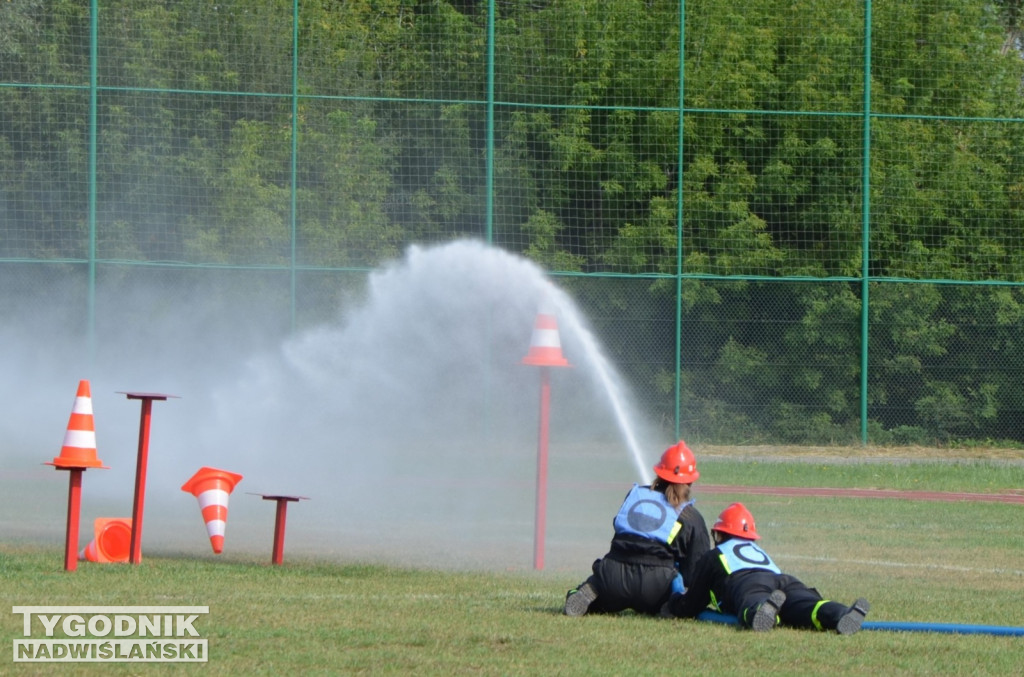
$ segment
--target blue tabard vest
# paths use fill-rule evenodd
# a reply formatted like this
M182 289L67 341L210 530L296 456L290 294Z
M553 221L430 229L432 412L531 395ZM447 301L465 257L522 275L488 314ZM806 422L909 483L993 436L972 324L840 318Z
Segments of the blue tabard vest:
M767 553L760 548L752 541L739 538L732 538L716 546L720 553L719 559L729 574L746 569L765 569L778 574L780 570Z
M676 520L683 509L694 502L688 502L677 509L670 504L664 494L644 486L634 484L615 517L613 523L616 534L634 534L645 538L670 544L675 538L681 526Z

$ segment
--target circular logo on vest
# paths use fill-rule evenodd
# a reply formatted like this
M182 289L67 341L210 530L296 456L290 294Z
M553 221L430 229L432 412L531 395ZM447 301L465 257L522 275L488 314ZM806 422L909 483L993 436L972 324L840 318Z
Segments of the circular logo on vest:
M749 542L746 542L735 545L732 552L741 560L748 563L759 566L766 566L770 565L771 561L767 554L753 543Z
M642 500L630 507L627 516L627 523L635 530L642 533L649 533L657 531L664 523L667 513L666 509L660 504L650 500Z

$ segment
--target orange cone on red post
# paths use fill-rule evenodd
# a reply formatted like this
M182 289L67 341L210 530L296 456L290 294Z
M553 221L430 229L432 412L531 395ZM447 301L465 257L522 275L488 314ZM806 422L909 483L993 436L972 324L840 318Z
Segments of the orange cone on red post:
M535 569L540 570L544 568L544 542L546 526L546 506L550 396L550 367L572 367L562 353L557 321L550 299L545 299L536 316L529 352L522 360L522 364L540 367L541 379L541 389L538 440L537 486L536 503L534 562Z
M560 338L556 317L553 310L549 307L541 307L536 316L528 354L522 360L523 364L535 366L562 367L567 367L571 366L566 358L562 354Z
M47 464L60 468L101 468L108 469L97 456L95 429L90 384L88 380L80 380L60 454Z
M192 493L198 500L214 553L222 553L228 511L229 495L241 479L242 475L224 470L208 467L201 467L180 489Z
M79 559L91 562L105 563L116 562L127 562L129 557L132 519L128 518L97 518L94 523L94 538L79 554Z
M88 380L80 380L60 454L47 464L69 472L68 508L65 541L65 559L64 570L69 571L76 571L80 512L81 480L82 474L89 468L108 468L97 458L95 429L93 415L90 384Z

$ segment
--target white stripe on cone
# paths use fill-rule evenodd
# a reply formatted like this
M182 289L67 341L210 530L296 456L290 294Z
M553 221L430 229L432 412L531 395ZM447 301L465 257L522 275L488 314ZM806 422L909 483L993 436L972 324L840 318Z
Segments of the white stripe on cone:
M72 413L77 414L81 414L92 415L93 413L91 397L77 396L73 402Z
M200 493L197 497L201 510L211 505L218 505L227 508L229 504L229 493L221 489L210 489Z
M209 537L218 536L224 536L226 531L226 522L222 520L211 520L205 523Z
M560 336L557 329L534 329L530 345L537 347L560 347Z
M80 430L72 429L67 429L62 446L85 449L92 449L96 448L96 438L95 431Z

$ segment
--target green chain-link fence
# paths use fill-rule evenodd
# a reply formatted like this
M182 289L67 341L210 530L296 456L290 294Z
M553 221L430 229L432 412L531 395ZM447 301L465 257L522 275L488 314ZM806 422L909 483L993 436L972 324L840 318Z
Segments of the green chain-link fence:
M696 442L929 444L958 441L1024 442L1024 322L1024 68L1020 1L545 0L435 1L234 0L184 3L147 0L6 0L0 8L0 309L11 318L22 304L68 301L64 327L102 338L106 306L145 280L187 296L218 293L258 305L262 323L288 331L320 320L376 266L409 245L474 237L537 261L576 297L644 405L664 425Z

